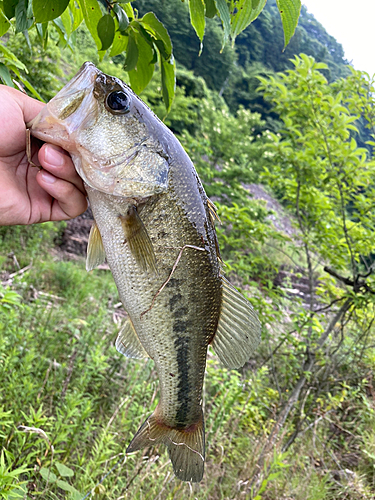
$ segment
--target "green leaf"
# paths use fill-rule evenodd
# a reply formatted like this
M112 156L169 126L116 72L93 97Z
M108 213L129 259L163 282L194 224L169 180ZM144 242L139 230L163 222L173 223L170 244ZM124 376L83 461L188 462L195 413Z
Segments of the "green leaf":
M205 29L205 5L203 0L189 0L189 7L191 23L195 30L197 35L202 43Z
M67 45L68 39L68 38L65 27L61 19L62 18L58 18L53 20L53 23L57 30L59 34L61 46L64 47Z
M124 8L125 12L129 19L129 21L134 20L135 18L134 11L132 6L130 2L130 1L125 3ZM121 2L119 3L123 3L125 2Z
M51 483L55 483L57 481L57 477L50 469L46 468L42 467L39 472L42 477L47 481Z
M107 50L111 45L113 41L115 33L115 24L114 20L110 14L105 14L99 21L97 25L97 32L102 44L100 50Z
M219 16L222 22L224 34L223 40L222 51L229 38L231 31L231 23L229 9L226 0L215 0L216 7L219 14Z
M215 0L205 0L205 14L207 18L214 18L217 13L216 4L215 5Z
M26 66L8 49L4 46L0 44L0 52L2 52L6 60L10 62L13 65L21 70L25 71L26 73L28 72ZM8 66L9 68L9 63Z
M232 36L233 41L250 23L256 19L265 6L266 0L240 0L235 3L233 3L233 7L235 7L237 11L233 16L231 22L232 26L231 30Z
M118 29L120 30L118 31L125 31L127 27L129 24L129 20L127 15L124 10L119 4L115 3L113 6L113 11L115 12L119 25Z
M45 50L47 46L48 40L48 23L36 23L36 29L40 39L40 41L43 45L43 49Z
M26 78L22 76L17 68L13 66L9 68L16 74L18 78L33 95L39 100L43 102L45 102L45 101L35 88L34 88Z
M126 57L124 66L124 70L129 72L133 70L136 66L138 59L138 48L135 39L135 35L133 30L129 34L128 47L127 45Z
M8 30L10 26L10 23L7 18L4 14L0 7L0 37L4 35Z
M27 493L26 488L26 484L23 488L19 486L9 492L7 498L9 500L24 499Z
M4 302L15 305L19 305L21 300L21 296L18 293L7 289L4 294L1 300L1 302ZM8 82L7 85L9 85ZM8 73L9 75L9 70Z
M17 5L19 0L4 0L3 3L4 11L5 15L8 19L12 19L15 15L15 9Z
M0 77L3 82L7 85L11 87L15 87L14 86L11 76L7 67L2 63L0 63Z
M74 476L74 471L68 467L61 463L57 462L55 462L55 465L61 477L70 477Z
M63 490L66 491L73 493L76 493L77 491L74 487L65 481L59 479L59 480L56 481L56 485Z
M69 0L33 0L33 9L36 22L41 23L47 22L57 18L65 11L69 4Z
M97 0L78 0L80 6L82 10L84 20L97 46L98 50L101 50L102 43L98 34L97 30L97 26L99 22L102 17L102 13L99 5Z
M116 32L115 35L113 43L111 49L110 53L110 57L113 57L125 51L127 47L129 38L129 36L125 36L120 33L121 32Z
M82 22L83 18L83 14L82 9L77 3L75 0L70 0L69 8L73 16L73 21L72 32L73 32L79 27Z
M165 59L169 59L172 54L172 44L168 32L160 20L156 17L154 13L150 12L143 16L143 18L139 20L140 24L149 32L150 32L155 39L161 41L163 44L165 49L166 55Z
M72 492L72 496L71 499L74 500L82 500L83 496L83 494L77 491L76 492Z
M169 112L174 98L176 81L175 78L175 64L173 55L169 61L161 60L161 78L163 99L167 112Z
M140 33L135 33L136 37L135 38L138 50L138 58L136 66L132 71L129 71L130 84L133 90L136 94L140 94L144 89L147 85L151 79L154 71L154 64L152 64L153 56L153 51L149 44L145 39Z
M151 34L137 21L138 22L133 22L134 26L138 27L137 28L137 30L142 36L152 49L153 49L155 41L157 40L154 40ZM165 45L161 42L162 43L164 52L165 52L164 46Z
M16 23L16 33L27 31L31 27L33 23L33 17L32 6L31 1L25 0L20 0L16 7L15 11Z
M280 14L283 26L284 31L284 35L285 47L287 46L290 40L294 33L297 26L301 8L301 0L276 0L277 4Z
M60 17L63 24L65 28L65 30L68 36L68 38L72 31L72 17L71 17L69 9L66 9L61 15Z

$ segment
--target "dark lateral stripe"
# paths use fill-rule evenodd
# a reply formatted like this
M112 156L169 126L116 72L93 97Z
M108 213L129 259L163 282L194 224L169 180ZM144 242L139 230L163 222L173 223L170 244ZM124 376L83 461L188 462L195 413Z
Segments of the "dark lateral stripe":
M190 393L191 388L189 377L189 371L190 365L188 356L190 339L185 335L179 335L176 339L174 343L177 355L178 373L178 389L177 398L178 406L176 414L176 424L183 426L185 425L190 409L191 400ZM179 321L178 324L179 328L183 322Z

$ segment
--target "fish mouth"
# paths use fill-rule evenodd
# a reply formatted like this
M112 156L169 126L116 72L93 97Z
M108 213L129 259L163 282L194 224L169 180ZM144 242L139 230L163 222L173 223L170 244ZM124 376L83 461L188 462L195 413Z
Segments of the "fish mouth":
M32 135L40 139L63 147L68 150L67 143L70 134L76 130L81 124L83 120L83 113L74 113L79 109L88 108L86 115L92 115L93 111L89 107L90 95L100 72L92 62L85 62L73 79L69 81L41 111L35 118L26 124Z

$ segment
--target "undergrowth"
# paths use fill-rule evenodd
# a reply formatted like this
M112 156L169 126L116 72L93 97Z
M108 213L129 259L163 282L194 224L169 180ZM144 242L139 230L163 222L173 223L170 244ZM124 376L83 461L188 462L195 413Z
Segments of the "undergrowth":
M31 498L80 500L87 496L97 499L233 499L240 498L269 499L319 499L339 498L327 471L338 458L324 450L327 440L337 441L337 446L345 446L345 435L330 436L330 426L317 424L306 431L291 452L276 451L266 460L262 482L254 484L259 456L271 431L281 401L270 368L260 360L256 372L248 366L241 371L229 371L221 367L215 356L209 353L204 393L206 424L206 473L200 485L185 483L175 479L166 451L161 446L125 456L125 449L139 426L155 407L158 399L158 382L152 361L140 362L123 357L115 350L114 341L124 319L114 283L109 271L99 270L86 274L83 262L65 262L47 251L54 237L39 244L37 257L24 273L19 271L10 256L2 264L3 285L0 291L0 417L0 498ZM373 477L371 465L375 439L360 411L367 402L360 394L354 402L357 428L362 420L368 443L358 465L363 474ZM341 481L351 483L350 491L366 491L368 484L362 484L360 474L337 470ZM344 396L335 406L335 411L348 402ZM26 255L21 252L15 260L27 263ZM293 429L291 422L282 433L286 437ZM322 409L321 424L331 409ZM43 228L36 226L33 230L39 235ZM358 495L341 498L372 498ZM30 242L35 241L30 228ZM17 234L19 229L7 229Z
M245 451L256 446L257 436L267 431L269 413L267 406L276 395L269 387L267 369L244 375L221 368L213 357L208 360L205 399L207 450L207 473L204 486L190 486L175 479L167 455L163 449L125 456L124 451L141 423L156 408L158 383L152 362L137 362L121 356L113 345L123 319L119 313L117 292L109 271L98 271L87 274L82 262L62 262L44 254L27 271L13 278L11 290L16 290L21 299L0 311L0 434L5 469L17 471L18 487L14 481L3 487L4 492L16 488L8 498L23 498L23 491L28 491L30 497L79 499L96 486L107 472L121 460L118 466L97 489L109 498L161 498L185 498L192 491L201 498L226 498L249 467L249 459Z

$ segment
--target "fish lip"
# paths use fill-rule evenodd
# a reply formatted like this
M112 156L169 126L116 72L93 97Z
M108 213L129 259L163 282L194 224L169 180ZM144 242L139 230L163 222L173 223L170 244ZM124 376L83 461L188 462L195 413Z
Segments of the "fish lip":
M62 143L63 136L67 138L69 135L62 130L60 132L62 135L57 142L49 135L48 124L44 119L48 117L56 122L60 121L59 115L61 112L61 102L64 102L67 98L71 98L80 93L84 92L87 96L94 85L97 77L101 72L93 63L86 61L77 73L56 95L41 111L35 118L26 123L26 128L30 130L32 135L37 138L64 147ZM66 125L69 122L65 121Z

